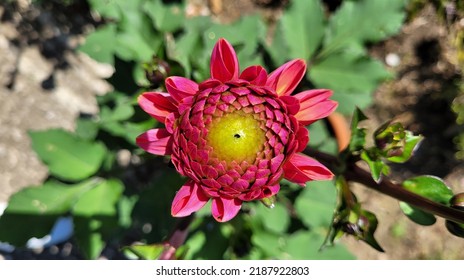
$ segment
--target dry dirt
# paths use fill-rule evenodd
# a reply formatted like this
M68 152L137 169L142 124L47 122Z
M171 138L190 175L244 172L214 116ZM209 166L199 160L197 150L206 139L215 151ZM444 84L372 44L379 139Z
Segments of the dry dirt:
M26 44L20 40L22 34L18 29L17 22L20 18L0 22L0 209L12 194L26 186L40 184L47 176L47 170L31 149L27 131L58 127L73 130L75 118L81 113L94 113L98 110L94 96L107 92L111 87L104 79L112 74L112 68L96 63L84 55L70 50L82 37L78 34L69 34L68 44L59 61L45 57L39 44ZM436 13L431 6L404 27L400 35L372 48L372 54L383 60L390 53L398 54L401 64L391 69L397 73L397 78L383 85L376 94L376 102L367 113L372 120L365 125L373 127L396 115L409 129L423 134L430 139L419 151L419 159L403 169L394 166L394 178L399 179L416 174L428 173L445 177L453 189L464 191L464 164L454 159L453 146L450 141L453 130L453 118L446 106L456 93L458 89L447 87L462 79L454 61L455 54L449 43L452 35L446 25L436 18ZM377 214L380 221L376 237L387 253L378 253L367 245L345 236L341 242L347 245L359 259L464 259L464 241L449 234L444 227L444 221L440 219L433 227L423 227L412 223L400 212L397 201L360 186L352 186L367 209ZM286 1L237 1L232 5L220 0L190 0L193 12L211 14L227 23L240 15L252 12L258 8L267 18L279 15L279 9L264 6ZM67 61L65 67L57 67L60 61ZM0 18L6 12L0 5ZM421 53L421 44L426 53ZM436 134L436 128L443 132ZM52 28L52 34L57 30Z

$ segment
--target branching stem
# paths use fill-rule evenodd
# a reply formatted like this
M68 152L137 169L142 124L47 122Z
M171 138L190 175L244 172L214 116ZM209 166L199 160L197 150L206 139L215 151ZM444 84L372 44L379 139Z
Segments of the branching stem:
M427 212L458 223L464 224L464 211L452 208L442 204L437 203L407 190L400 185L392 182L385 176L382 181L378 183L373 180L371 174L367 171L358 166L354 163L347 163L348 164L344 170L344 175L347 180L360 183L367 187L414 206ZM307 148L304 152L308 155L315 158L332 170L336 170L340 165L338 159L334 156L314 150L315 149Z

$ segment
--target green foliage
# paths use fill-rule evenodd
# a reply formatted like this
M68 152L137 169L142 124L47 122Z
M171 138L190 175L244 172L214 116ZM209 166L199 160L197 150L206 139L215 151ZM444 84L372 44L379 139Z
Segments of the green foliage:
M57 177L65 180L76 181L84 179L94 174L101 165L105 154L105 148L103 144L96 142L92 142L78 138L70 133L60 129L55 129L46 131L37 131L29 133L32 141L32 146L42 161L48 166L50 173Z
M276 65L292 58L303 58L310 62L311 66L307 76L308 81L320 88L329 88L335 91L334 97L339 103L338 111L349 115L357 107L364 108L371 103L371 95L381 82L392 77L382 64L368 55L364 45L370 42L377 42L397 33L402 25L405 15L404 8L405 0L395 0L386 2L361 0L357 1L345 0L336 12L326 17L320 0L294 0L279 22L271 44L266 47L269 51L271 57Z
M321 44L325 28L325 18L322 3L318 0L310 0L308 1L293 1L287 11L282 17L280 23L282 30L281 32L286 42L293 42L288 44L290 57L299 58L309 60ZM308 16L306 12L312 13ZM279 52L281 54L286 52Z
M448 205L453 193L449 187L443 182L443 180L437 177L428 175L423 175L405 180L402 185L406 189L410 191L433 201L437 202L441 204Z
M323 181L321 182L309 182L306 187L297 198L295 202L295 209L302 222L309 228L317 228L321 227L326 228L330 225L331 219L336 202L336 191L334 183L330 181Z
M439 178L434 176L424 175L405 180L402 185L405 189L428 199L445 205L449 205L449 200L453 197L453 193L449 187ZM434 215L403 202L400 202L400 207L404 214L413 221L421 225L433 225L436 221Z

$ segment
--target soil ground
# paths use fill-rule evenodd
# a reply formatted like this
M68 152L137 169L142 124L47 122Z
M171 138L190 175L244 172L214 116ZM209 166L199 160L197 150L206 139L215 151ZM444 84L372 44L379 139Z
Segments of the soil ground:
M0 7L0 211L10 196L25 186L40 184L47 176L47 170L32 151L27 131L59 127L72 130L77 116L81 113L94 113L98 110L94 96L110 91L111 86L104 80L112 74L113 68L95 62L83 54L74 51L75 46L82 40L87 28L92 26L92 17L85 11L70 15L68 11L44 10L40 11L29 8L28 1L17 0L17 10L7 10L5 5ZM405 167L393 166L393 178L400 179L419 174L429 174L445 177L450 186L456 191L464 191L464 163L454 158L455 149L452 140L456 130L455 116L450 110L450 104L459 92L458 84L463 80L456 61L457 56L450 43L461 19L453 19L456 24L450 25L440 18L432 5L428 5L416 14L403 28L400 34L371 48L371 53L384 62L387 55L399 57L399 64L390 68L396 73L396 78L382 85L375 94L375 102L367 112L371 120L365 124L372 129L393 116L404 123L407 128L426 137L414 160ZM464 259L464 240L454 237L446 231L442 218L432 227L419 226L408 220L399 209L397 201L355 184L353 189L368 210L376 213L380 222L375 235L387 253L378 253L367 245L348 236L341 239L359 259ZM251 1L189 0L189 11L193 14L211 14L219 20L229 22L244 14L258 12L271 19L280 15L282 5L288 1L258 0Z

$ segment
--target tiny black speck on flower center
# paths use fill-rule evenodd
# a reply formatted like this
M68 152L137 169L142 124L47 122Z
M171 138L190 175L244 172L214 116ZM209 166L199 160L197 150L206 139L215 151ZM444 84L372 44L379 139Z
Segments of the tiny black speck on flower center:
M238 138L237 139L241 137L240 134L234 134L234 138Z

